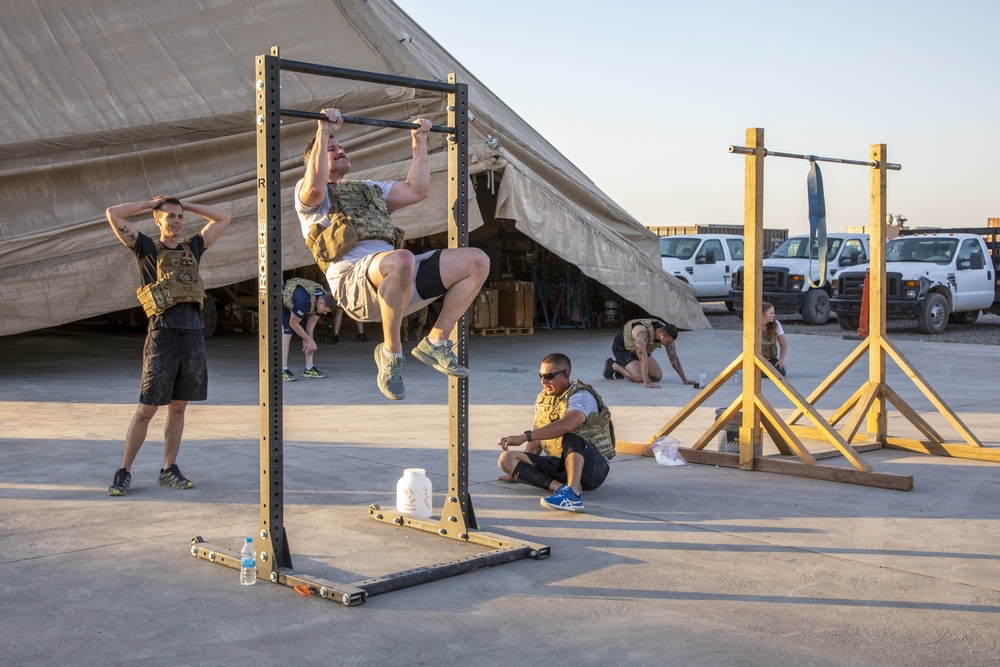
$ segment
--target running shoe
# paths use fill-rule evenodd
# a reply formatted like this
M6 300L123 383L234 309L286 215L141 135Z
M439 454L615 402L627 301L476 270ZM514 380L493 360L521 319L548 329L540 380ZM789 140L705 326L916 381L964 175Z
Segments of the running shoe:
M189 489L193 487L193 482L185 478L176 463L165 469L161 469L158 480L159 485L164 486L169 486L176 489Z
M108 487L108 495L113 496L123 496L127 495L127 490L130 488L131 478L129 471L124 468L120 468L115 472L112 484Z
M582 495L577 495L569 486L564 484L559 487L553 495L541 499L540 503L544 508L555 510L562 510L576 512L584 512L584 505L582 499Z
M463 378L469 375L468 369L459 363L453 349L453 341L447 340L444 344L437 346L430 343L429 339L425 336L411 353L416 359L449 376Z
M377 385L381 392L388 398L392 400L401 400L405 398L405 389L403 383L402 372L403 354L398 354L391 358L383 352L383 343L379 343L374 350L374 358L378 368Z

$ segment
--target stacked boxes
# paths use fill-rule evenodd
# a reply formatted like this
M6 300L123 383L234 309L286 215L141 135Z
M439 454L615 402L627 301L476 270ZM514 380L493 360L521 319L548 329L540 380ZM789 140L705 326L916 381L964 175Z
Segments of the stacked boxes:
M469 327L475 329L492 329L498 327L498 291L494 289L482 289L478 294L475 300L470 306L467 314Z
M498 326L510 328L533 328L534 312L534 295L533 284L528 281L511 281L496 281L491 285L498 292Z

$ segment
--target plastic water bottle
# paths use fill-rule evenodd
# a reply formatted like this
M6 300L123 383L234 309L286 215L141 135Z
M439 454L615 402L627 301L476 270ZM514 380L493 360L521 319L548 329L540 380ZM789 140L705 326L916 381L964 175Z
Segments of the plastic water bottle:
M734 382L738 384L741 384L742 380L742 369L738 369L734 376Z
M700 373L699 383L696 386L696 388L701 389L705 388L707 380L706 370L702 369Z
M404 475L397 481L397 495L396 508L398 512L414 515L425 518L430 518L432 514L432 485L430 480L426 477L424 469L416 468L404 469Z
M255 562L255 555L253 542L253 538L247 537L241 552L241 560L240 581L242 585L248 586L256 583L257 572Z

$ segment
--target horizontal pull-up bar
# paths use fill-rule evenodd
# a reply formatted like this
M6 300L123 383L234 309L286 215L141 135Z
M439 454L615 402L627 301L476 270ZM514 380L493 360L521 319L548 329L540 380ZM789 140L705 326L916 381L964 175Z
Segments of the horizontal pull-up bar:
M401 121L396 121L363 117L341 116L344 123L351 124L356 124L403 129L419 129L420 125L416 123ZM325 113L305 111L290 109L280 109L280 115L321 120L329 120ZM453 127L445 126L437 126L431 125L430 132L448 133L453 134L455 131Z
M869 161L862 161L823 157L820 156L796 154L773 151L765 149L765 156L770 156L801 159L812 161L837 163L874 167L880 166L877 162ZM747 155L753 154L754 148L739 146L729 146L728 151L732 153ZM894 163L886 163L886 169L891 170L900 170L902 165Z
M384 84L447 93L455 93L456 85L445 82L428 80L342 68L298 61L280 59L280 66L281 70L353 80Z

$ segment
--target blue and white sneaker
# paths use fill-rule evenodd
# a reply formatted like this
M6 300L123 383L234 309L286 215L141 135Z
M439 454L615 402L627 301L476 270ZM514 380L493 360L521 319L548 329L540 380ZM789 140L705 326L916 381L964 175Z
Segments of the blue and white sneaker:
M561 485L553 495L541 499L540 502L543 507L553 510L560 510L576 512L584 512L584 505L582 499L582 494L578 495L567 485Z

